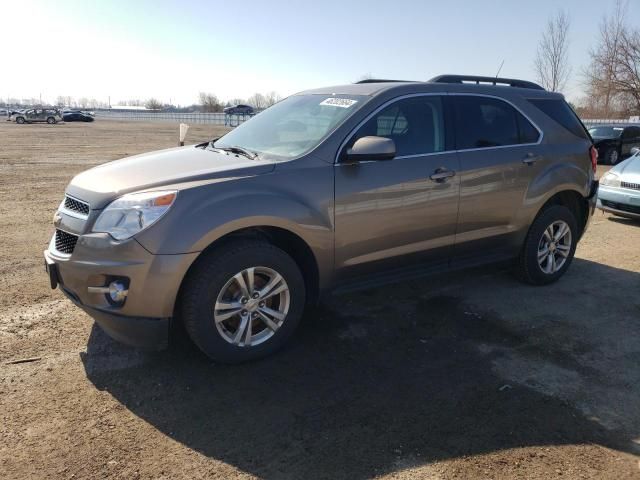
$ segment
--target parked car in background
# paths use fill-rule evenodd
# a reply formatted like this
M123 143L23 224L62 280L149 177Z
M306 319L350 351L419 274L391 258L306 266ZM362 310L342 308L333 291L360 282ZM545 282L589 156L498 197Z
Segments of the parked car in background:
M12 116L16 123L21 124L28 123L45 122L49 124L53 124L63 120L62 115L58 109L54 108L35 108L33 109L28 109Z
M595 177L597 155L588 132L561 95L524 80L446 75L424 82L371 82L322 88L293 95L238 126L219 139L191 146L148 153L105 164L77 175L66 188L65 197L54 217L54 232L44 256L52 289L59 286L68 298L91 315L112 337L133 345L160 347L168 344L171 322L181 322L196 345L214 360L233 364L273 353L294 333L306 307L331 290L345 291L492 262L510 262L520 280L538 286L556 281L568 270L578 243L595 209L598 184Z
M614 165L631 154L631 149L635 147L640 147L640 125L635 125L614 124L610 125L594 125L589 128L589 132L598 151L599 158L604 164Z
M87 122L92 122L95 120L93 116L87 113L79 111L69 111L62 114L64 122L72 122L76 121Z
M254 108L249 105L240 104L224 108L224 113L230 115L253 115L255 112Z
M640 148L634 147L632 150L632 156L610 169L600 180L600 187L598 195L598 208L618 216L636 219L640 219Z

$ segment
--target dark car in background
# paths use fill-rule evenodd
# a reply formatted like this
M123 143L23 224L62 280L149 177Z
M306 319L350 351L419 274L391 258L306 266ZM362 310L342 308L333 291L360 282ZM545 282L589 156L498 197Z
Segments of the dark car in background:
M615 165L621 160L631 155L631 150L635 147L640 147L640 125L611 124L613 125L594 125L589 128L589 132L594 141L594 144L598 151L599 157L604 164Z
M63 113L63 118L65 122L72 122L76 121L87 122L94 122L94 117L86 112L78 111L67 111Z
M252 115L256 112L253 107L249 105L239 104L224 108L224 113L228 115Z

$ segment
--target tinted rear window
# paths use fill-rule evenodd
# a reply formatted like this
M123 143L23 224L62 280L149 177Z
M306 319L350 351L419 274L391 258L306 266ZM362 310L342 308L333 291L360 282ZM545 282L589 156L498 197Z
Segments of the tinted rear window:
M529 99L530 104L531 103L544 113L575 135L581 138L589 139L589 136L581 122L575 113L565 101L560 99Z
M513 107L504 101L490 97L478 96L461 96L455 96L456 145L459 150L524 144L537 142L540 135L536 128Z

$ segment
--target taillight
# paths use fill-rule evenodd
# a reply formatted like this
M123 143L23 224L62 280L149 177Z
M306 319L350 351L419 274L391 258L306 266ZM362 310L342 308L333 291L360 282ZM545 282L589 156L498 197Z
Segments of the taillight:
M590 155L592 167L593 172L596 173L597 169L598 152L596 148L592 145L590 148Z

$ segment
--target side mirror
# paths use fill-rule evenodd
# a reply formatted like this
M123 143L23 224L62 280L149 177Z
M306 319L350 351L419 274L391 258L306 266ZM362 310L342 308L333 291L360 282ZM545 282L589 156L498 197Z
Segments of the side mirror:
M638 147L633 147L630 152L632 156L633 155L638 155L640 152L640 148Z
M396 149L394 141L388 138L376 136L366 136L359 139L354 143L353 147L347 150L346 155L346 163L352 163L362 161L375 161L392 160L396 155Z

